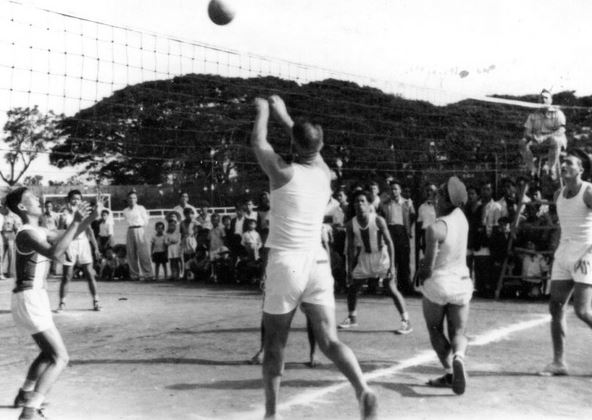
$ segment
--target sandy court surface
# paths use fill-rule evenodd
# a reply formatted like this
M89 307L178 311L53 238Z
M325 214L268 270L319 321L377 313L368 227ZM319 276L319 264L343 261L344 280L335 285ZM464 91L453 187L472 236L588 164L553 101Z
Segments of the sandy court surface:
M69 349L71 363L48 397L47 415L52 419L262 419L263 396L260 367L246 362L258 349L261 295L256 289L161 283L99 283L104 310L98 313L91 311L91 300L84 281L72 283L67 312L53 315ZM474 301L472 311L468 365L470 380L466 394L458 398L449 390L424 387L427 379L441 374L421 317L421 301L417 298L410 299L408 305L415 331L406 337L392 334L399 322L390 298L364 296L359 303L360 328L340 333L340 338L353 349L379 398L381 419L474 418L502 419L525 418L592 418L592 357L592 332L577 319L570 308L568 354L572 376L559 378L543 378L534 374L550 360L551 351L546 303ZM307 367L308 351L304 315L297 314L290 338L281 394L281 413L284 419L356 419L358 413L353 391L327 359L319 354L320 366L314 369ZM0 419L16 419L20 411L9 408L29 364L36 355L36 348L30 337L21 336L14 327L9 310L11 281L1 281L0 286ZM337 303L338 322L346 315L345 298L339 295ZM57 279L52 279L49 284L52 303L57 306Z

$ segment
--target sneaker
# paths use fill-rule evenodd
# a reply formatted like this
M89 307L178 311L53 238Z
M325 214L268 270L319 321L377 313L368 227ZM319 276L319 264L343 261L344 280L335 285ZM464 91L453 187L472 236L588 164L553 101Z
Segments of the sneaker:
M48 418L46 417L42 408L38 409L33 407L24 407L23 410L20 415L18 420L47 420Z
M378 404L376 395L371 391L366 391L361 394L359 402L360 406L360 414L362 420L373 420L377 419Z
M566 364L562 363L552 362L545 367L542 371L537 373L541 376L564 376L568 375L568 369Z
M441 388L450 388L452 387L452 383L453 375L449 373L447 373L442 376L437 378L428 380L425 384L432 387Z
M64 302L60 302L60 303L56 311L58 313L60 313L64 311L66 307L66 306Z
M455 394L460 395L464 394L466 386L467 377L464 365L464 359L460 356L455 356L452 363L453 374L452 379L452 389Z
M413 330L409 320L402 320L400 329L394 331L395 333L396 334L401 335L405 335L411 333Z
M16 397L15 396L14 404L14 408L20 408L24 407L26 402L27 402L31 395L31 391L25 391L21 388L20 388Z
M93 303L93 310L96 311L101 311L102 308L98 300L94 300Z
M358 325L356 318L353 318L348 316L342 323L338 324L338 328L341 329L347 329L355 327L359 326Z

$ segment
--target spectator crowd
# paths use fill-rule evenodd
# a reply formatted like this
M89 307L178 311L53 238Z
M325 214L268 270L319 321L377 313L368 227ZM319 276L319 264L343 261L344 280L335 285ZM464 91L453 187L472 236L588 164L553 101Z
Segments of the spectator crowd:
M256 200L246 199L236 204L233 215L216 213L206 207L193 207L186 192L179 194L179 203L165 215L164 220L151 221L146 210L138 201L137 192L130 191L123 214L127 230L125 244L114 244L115 224L110 210L104 209L99 220L92 224L94 265L98 280L159 280L257 284L263 280L266 254L265 243L269 230L270 214L270 197L268 192L261 193ZM519 208L520 196L527 179L502 181L502 192L496 201L492 183L468 187L469 200L464 209L470 226L467 263L471 271L476 294L482 297L493 297L505 260L513 277L521 279L521 285L515 293L536 298L544 292L545 279L550 271L552 253L558 244L559 234L555 206L542 200L540 190L533 188L525 196L516 227L512 229ZM358 190L367 190L374 210L384 218L394 245L397 286L403 294L413 294L412 261L419 262L425 252L425 229L436 220L435 200L437 188L434 183L427 183L419 194L419 204L414 203L410 189L390 177L382 184L374 181L364 185L337 185L327 207L321 240L330 251L332 269L336 282L336 291L346 291L346 224L355 214L349 198ZM0 216L1 235L0 240L1 275L14 276L14 239L21 222L14 214L4 211ZM63 227L64 209L56 209L51 201L45 201L41 224L50 231ZM367 293L382 292L382 279L375 279L368 284ZM513 246L507 249L511 237ZM55 275L57 267L51 267Z

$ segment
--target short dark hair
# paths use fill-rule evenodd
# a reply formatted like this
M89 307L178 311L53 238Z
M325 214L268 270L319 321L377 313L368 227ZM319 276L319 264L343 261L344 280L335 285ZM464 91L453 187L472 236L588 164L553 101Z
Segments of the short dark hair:
M370 202L371 204L372 200L370 197L370 192L365 190L358 190L353 193L352 201L355 202L358 197L360 196L364 196L366 199L369 204Z
M103 209L101 212L101 215L105 214L109 215L110 213L111 212L107 209Z
M6 207L14 213L20 216L21 212L17 205L21 203L23 194L28 191L28 187L20 187L16 189L11 191L10 191L6 197L5 202Z
M160 221L159 221L155 223L155 228L159 228L157 227L162 226L164 229L165 225L164 222Z
M193 214L195 213L193 209L194 208L189 207L185 207L183 210L183 214L186 216L193 213Z
M46 200L48 201L45 201L44 205L51 204L53 205L53 202L50 200Z
M320 125L311 123L305 120L297 119L292 128L293 139L300 148L307 152L317 152L321 150L323 146L323 131Z
M394 179L389 182L389 186L397 185L402 188L402 184L399 180L395 179Z
M79 190L75 189L74 190L70 190L67 195L67 200L71 200L74 195L80 195L78 196L82 197L82 194Z

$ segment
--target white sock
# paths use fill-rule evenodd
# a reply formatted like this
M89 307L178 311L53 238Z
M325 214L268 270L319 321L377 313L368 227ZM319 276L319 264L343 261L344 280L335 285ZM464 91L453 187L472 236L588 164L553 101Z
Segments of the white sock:
M22 390L26 392L33 391L35 387L36 381L26 379L23 385L22 386Z

